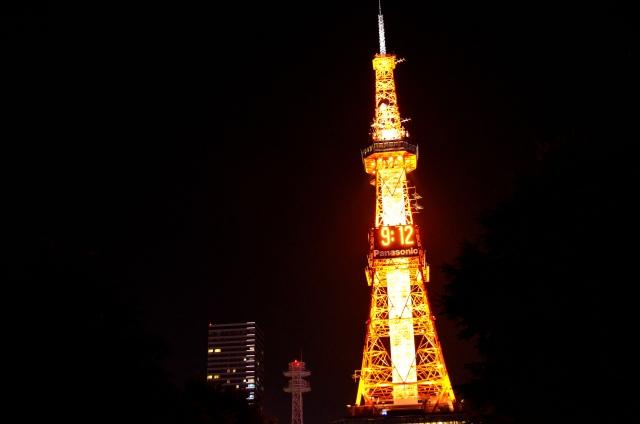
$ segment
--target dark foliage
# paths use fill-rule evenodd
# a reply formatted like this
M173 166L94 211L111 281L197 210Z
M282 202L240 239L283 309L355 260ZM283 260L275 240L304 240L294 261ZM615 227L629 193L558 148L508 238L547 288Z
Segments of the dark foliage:
M41 414L45 417L60 416L67 422L90 422L94 423L137 422L200 424L255 424L271 422L260 408L247 404L246 393L206 383L202 368L202 381L190 381L181 388L166 371L165 361L172 354L167 343L144 327L136 297L123 295L124 289L109 268L114 266L99 253L88 250L74 250L63 244L49 240L49 248L44 248L36 264L29 264L29 271L21 274L22 287L40 287L50 284L50 291L58 290L55 296L47 296L48 306L46 310L56 314L39 320L38 331L28 333L39 341L33 348L41 354L32 360L40 388L35 393L38 401L21 409L22 415L30 417Z
M216 386L202 382L189 384L184 392L185 408L186 413L184 417L185 422L203 424L211 423L230 424L242 423L251 424L257 424L269 422L262 415L258 408L251 407L246 404L246 395L239 391L231 389L226 389L220 386Z
M473 366L475 381L464 388L466 400L490 422L560 422L563 418L575 422L616 422L629 413L632 403L626 386L634 360L629 346L633 343L633 304L637 209L634 205L635 160L624 142L600 143L598 149L575 140L561 144L546 155L534 175L522 180L511 197L483 219L484 235L480 241L466 244L455 264L445 267L449 280L445 302L446 313L461 324L463 337L474 339L483 360Z

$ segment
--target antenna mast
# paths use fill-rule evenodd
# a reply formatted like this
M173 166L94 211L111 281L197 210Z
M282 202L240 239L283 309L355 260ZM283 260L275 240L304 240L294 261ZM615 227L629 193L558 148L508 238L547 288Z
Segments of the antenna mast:
M385 37L384 26L384 22L382 13L381 8L381 0L379 0L378 26L379 34L379 51L381 55L385 55L386 53Z
M307 393L311 390L310 385L304 378L309 376L310 372L306 370L305 363L301 361L295 360L288 364L288 371L282 373L289 378L288 386L284 388L284 391L292 394L292 413L291 424L303 424L303 401L302 397L303 393Z

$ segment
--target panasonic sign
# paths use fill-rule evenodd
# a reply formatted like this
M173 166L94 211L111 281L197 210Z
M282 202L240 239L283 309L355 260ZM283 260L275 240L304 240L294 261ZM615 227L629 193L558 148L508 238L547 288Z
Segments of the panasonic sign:
M400 249L392 250L373 250L373 258L392 257L415 256L419 254L419 249L415 248Z

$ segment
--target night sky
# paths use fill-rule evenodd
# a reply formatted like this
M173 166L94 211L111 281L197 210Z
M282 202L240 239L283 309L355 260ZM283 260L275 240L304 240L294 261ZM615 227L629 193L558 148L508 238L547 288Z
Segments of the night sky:
M23 234L15 248L27 269L42 257L97 258L116 299L134 305L146 329L169 344L166 368L177 385L205 377L207 322L256 321L265 334L267 412L286 424L290 406L282 373L289 361L301 355L311 371L312 392L305 396L305 422L317 424L340 417L357 393L351 376L360 364L370 297L364 276L367 230L373 223L374 192L362 167L359 149L369 144L368 133L373 114L374 76L370 61L377 50L377 1L283 3L149 2L64 11L45 6L11 12L4 21L4 43L16 58L10 119L18 128L12 185ZM623 7L585 2L435 2L384 1L388 50L407 60L395 70L401 115L412 119L406 126L420 150L418 170L411 175L425 208L417 218L432 268L431 301L438 314L444 282L440 267L454 260L463 241L478 236L477 217L509 193L518 175L525 174L546 142L603 129L597 122L610 121L608 102L614 101L620 64L632 54L624 40L631 38L630 18ZM436 322L454 387L469 378L464 366L476 357L471 343L459 339L455 325L441 316ZM82 303L86 288L59 283L60 290Z

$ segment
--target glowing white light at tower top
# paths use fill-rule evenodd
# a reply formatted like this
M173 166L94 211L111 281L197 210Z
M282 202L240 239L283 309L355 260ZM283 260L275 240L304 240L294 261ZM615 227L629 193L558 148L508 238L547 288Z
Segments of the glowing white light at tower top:
M382 55L386 54L385 36L384 29L384 24L383 15L378 15L379 38L379 50Z
M381 1L379 0L378 26L379 38L379 52L381 55L385 55L386 53L385 37L383 16L381 10Z

